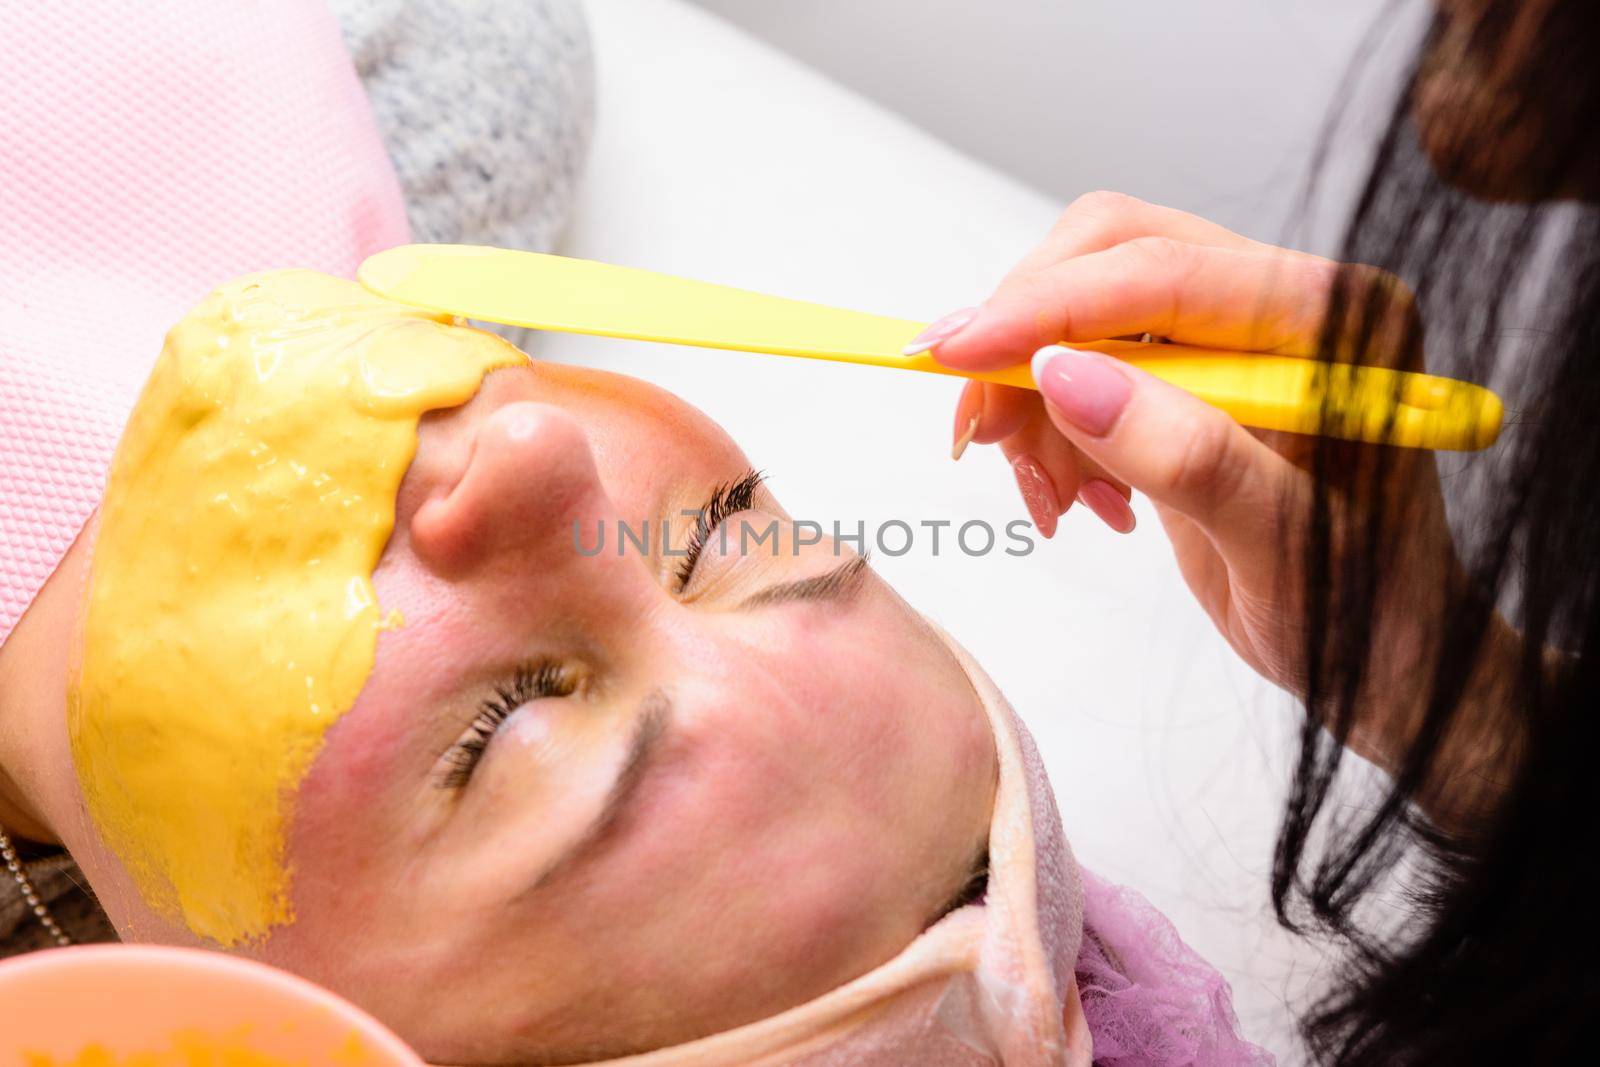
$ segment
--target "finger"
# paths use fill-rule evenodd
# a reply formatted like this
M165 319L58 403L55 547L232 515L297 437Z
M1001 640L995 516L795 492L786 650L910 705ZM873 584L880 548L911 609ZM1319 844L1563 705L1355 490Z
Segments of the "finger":
M1084 470L1085 481L1092 479L1104 483L1125 502L1131 502L1132 496L1132 488L1118 479L1108 474L1099 475L1091 474L1088 468L1098 466L1090 461L1085 457L1080 457L1080 465Z
M1203 246L1268 251L1272 247L1251 240L1197 216L1118 193L1099 191L1080 196L1057 220L1047 237L1009 271L998 288L1004 289L1063 260L1106 249L1135 238L1159 236ZM970 306L942 317L915 339L916 351L930 351L965 328L982 309Z
M1073 445L1056 430L1041 405L1035 404L1028 419L1021 428L1000 442L1032 521L1042 536L1048 539L1055 534L1059 517L1071 507L1081 484L1080 455Z
M1329 295L1339 268L1332 260L1280 250L1250 250L1209 247L1147 236L1065 261L999 289L967 327L934 350L940 362L963 369L992 369L1024 361L1043 344L1093 340L1146 332L1201 346L1283 354L1310 354L1316 350Z
M984 382L969 379L963 385L957 404L953 423L951 456L952 460L960 460L966 449L974 439L980 424L984 403Z
M1231 603L1230 567L1201 526L1182 514L1167 508L1157 508L1158 515L1171 545L1182 577L1218 628L1231 641L1231 629L1217 609Z
M1131 489L1074 449L1063 453L1059 444L1065 440L1049 421L1038 392L990 384L985 389L986 404L975 441L999 440L1021 487L1026 476L1015 465L1019 456L1031 456L1044 470L1063 513L1074 497L1095 513L1108 527L1119 533L1130 533L1137 523L1130 505ZM1066 495L1074 481L1078 487L1071 497Z
M983 383L983 408L980 422L974 440L979 443L986 444L998 442L1016 433L1032 420L1043 418L1042 404L1036 391L991 383Z
M1078 458L1080 483L1076 499L1083 504L1116 533L1131 533L1136 526L1136 518L1131 507L1132 493L1130 487L1112 475L1092 459L1079 452ZM1044 404L1041 396L1039 403Z
M1069 443L1051 424L1041 408L1039 428L1031 426L1000 443L1027 503L1030 495L1030 486L1035 478L1046 483L1057 516L1065 514L1075 501L1082 503L1113 531L1122 534L1132 533L1137 521L1130 504L1131 492L1128 487L1106 473ZM1035 524L1043 532L1047 526L1035 515ZM1053 536L1055 525L1049 525L1046 537Z
M959 460L971 443L989 444L999 441L1018 431L1040 405L1037 393L1032 390L1006 386L969 379L963 386L956 409L952 430L952 459Z
M1010 282L1066 259L1109 248L1137 237L1160 236L1204 246L1242 249L1267 247L1200 217L1175 209L1149 203L1121 193L1098 191L1079 196L1061 215L1045 239L1010 271L1006 280Z
M1086 457L1159 504L1183 514L1200 525L1231 565L1262 575L1277 559L1277 520L1305 498L1304 474L1218 409L1127 364L1098 353L1051 347L1040 352L1033 365L1051 422Z
M1051 434L1057 434L1044 414L1042 399L1038 391L990 383L972 382L982 386L983 407L971 442L982 444L997 443L1022 431L1031 424ZM1084 461L1082 465L1084 478L1099 478L1112 483L1124 498L1131 497L1130 489L1092 462ZM957 426L963 428L968 425L958 407ZM963 389L962 399L964 404L971 390Z
M1122 486L1110 479L1085 477L1080 484L1077 498L1108 527L1119 534L1129 534L1136 528L1137 520L1130 503L1131 494Z
M1129 487L1069 447L1063 450L1064 439L1049 421L1038 392L976 381L966 383L957 407L953 458L958 459L971 442L1000 442L1037 526L1049 537L1054 531L1053 520L1067 509L1074 497L1097 515L1108 527L1119 533L1130 533L1136 525ZM1039 469L1018 469L1018 459Z

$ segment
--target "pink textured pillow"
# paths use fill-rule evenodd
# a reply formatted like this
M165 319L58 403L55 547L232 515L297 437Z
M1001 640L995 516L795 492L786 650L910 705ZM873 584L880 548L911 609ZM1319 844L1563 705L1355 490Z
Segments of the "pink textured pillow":
M181 0L86 0L67 13L53 4L11 4L0 40L0 359L0 643L4 642L99 501L111 453L170 324L221 280L261 269L297 266L350 275L364 255L409 239L398 184L333 17L319 0L198 4Z

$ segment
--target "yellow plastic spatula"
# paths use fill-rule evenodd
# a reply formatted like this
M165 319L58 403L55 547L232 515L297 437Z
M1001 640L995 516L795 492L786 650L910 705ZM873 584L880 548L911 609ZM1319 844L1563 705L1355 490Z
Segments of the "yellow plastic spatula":
M389 299L439 312L539 329L829 360L974 378L1027 388L1035 387L1026 364L991 372L960 372L944 367L927 354L906 357L901 351L926 324L793 300L646 271L568 257L473 246L411 245L380 252L364 261L357 276L366 289ZM1246 426L1434 449L1467 450L1486 448L1497 438L1503 413L1500 399L1484 388L1452 379L1374 368L1165 344L1108 341L1081 346L1122 358L1218 407Z

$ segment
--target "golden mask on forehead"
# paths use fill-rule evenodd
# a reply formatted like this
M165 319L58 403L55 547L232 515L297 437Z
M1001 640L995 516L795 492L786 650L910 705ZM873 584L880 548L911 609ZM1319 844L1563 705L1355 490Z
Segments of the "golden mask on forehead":
M78 661L69 695L68 728L75 765L91 816L150 904L181 917L196 934L227 946L256 937L291 917L284 834L292 800L330 725L352 705L373 668L378 631L386 624L370 579L393 527L397 490L414 454L421 414L468 401L488 371L526 358L494 336L373 297L352 282L306 271L284 271L243 278L213 292L171 331L115 454L97 525Z

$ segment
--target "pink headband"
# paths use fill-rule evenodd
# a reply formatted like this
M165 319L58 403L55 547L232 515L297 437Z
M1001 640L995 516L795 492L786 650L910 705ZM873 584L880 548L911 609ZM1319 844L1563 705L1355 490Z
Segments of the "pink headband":
M11 5L0 41L0 350L0 645L4 642L99 502L109 459L168 327L219 281L255 270L302 265L349 277L364 255L409 239L398 184L334 20L319 0L197 4L189 0L91 0L66 15L49 3Z

